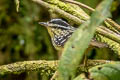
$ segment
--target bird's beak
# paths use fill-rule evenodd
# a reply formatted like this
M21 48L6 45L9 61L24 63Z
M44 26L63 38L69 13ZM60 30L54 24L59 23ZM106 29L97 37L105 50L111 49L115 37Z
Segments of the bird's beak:
M48 25L48 23L44 22L39 22L40 25L47 27Z

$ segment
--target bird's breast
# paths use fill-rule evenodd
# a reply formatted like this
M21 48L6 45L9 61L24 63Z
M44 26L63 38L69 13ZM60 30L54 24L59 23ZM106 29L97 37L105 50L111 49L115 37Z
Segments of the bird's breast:
M65 31L67 32L61 32L59 35L55 34L54 33L54 38L52 38L52 41L54 46L63 47L67 40L71 37L72 33L73 32L69 32Z

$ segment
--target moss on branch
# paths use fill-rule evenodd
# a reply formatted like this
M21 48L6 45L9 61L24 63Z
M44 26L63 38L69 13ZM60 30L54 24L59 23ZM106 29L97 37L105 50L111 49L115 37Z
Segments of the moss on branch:
M40 75L44 74L49 75L53 75L56 70L57 70L58 62L59 61L49 61L43 60L39 60L37 61L27 61L12 63L13 64L1 65L0 68L0 75L11 74L19 74L23 72L36 71L38 71L42 74ZM88 60L88 64L86 65L88 65L85 70L84 64L81 64L78 68L79 71L77 72L86 72L86 70L97 65L99 65L109 63L114 61L100 60Z
M48 75L50 75L56 70L57 66L56 65L57 61L50 61L40 60L38 61L28 61L18 62L6 65L4 65L0 66L0 75L11 74L19 74L23 72L34 71L39 71L42 73L40 74L45 73Z
M88 14L84 12L81 8L76 5L70 5L72 4L62 2L58 0L43 0L45 1L53 6L55 6L61 9L61 10L65 10L64 11L77 17L82 20L88 20L90 18ZM72 7L71 8L71 6L72 6Z

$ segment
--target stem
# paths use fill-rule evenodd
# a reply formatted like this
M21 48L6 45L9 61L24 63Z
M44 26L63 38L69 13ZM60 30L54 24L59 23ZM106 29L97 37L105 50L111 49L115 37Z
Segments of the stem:
M118 35L113 32L111 33L112 32L108 29L104 27L103 28L97 28L96 31L98 33L114 41L120 43L120 35ZM103 29L104 28L104 31ZM105 29L106 29L106 30L105 31Z
M82 3L75 1L69 0L65 0L65 2L66 2L78 5L91 11L95 11L96 10Z
M120 25L119 25L116 23L111 19L107 18L106 21L108 23L113 27L120 32Z

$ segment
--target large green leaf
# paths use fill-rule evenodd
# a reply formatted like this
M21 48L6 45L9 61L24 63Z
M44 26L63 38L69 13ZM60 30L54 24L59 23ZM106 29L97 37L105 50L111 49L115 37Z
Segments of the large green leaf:
M95 12L93 12L93 13L90 20L85 23L78 28L66 44L64 49L63 54L60 61L58 69L59 73L59 80L70 80L76 77L75 76L75 75L77 67L82 59L85 51L88 47L89 43L91 40L94 34L96 27L100 25L107 16L108 18L108 15L107 15L109 11L108 11L112 2L112 0L104 0L97 8Z
M101 65L94 67L89 70L90 74L90 78L96 80L120 80L120 63L110 63L112 64L107 64Z

